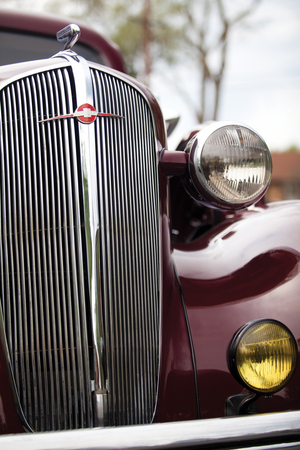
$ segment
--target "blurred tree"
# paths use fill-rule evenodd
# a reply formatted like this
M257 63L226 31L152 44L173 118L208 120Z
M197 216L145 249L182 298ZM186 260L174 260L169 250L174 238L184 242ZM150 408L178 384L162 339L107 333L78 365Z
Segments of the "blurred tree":
M129 0L125 3L121 0L76 0L84 6L83 17L88 18L98 18L110 36L121 48L129 72L149 86L151 79L151 75L160 60L166 62L171 72L171 67L181 62L189 66L191 61L196 65L199 76L199 97L191 99L185 86L178 86L178 90L193 109L199 123L210 119L217 120L221 87L227 60L229 41L233 30L239 26L245 26L245 19L252 14L261 0L139 0Z
M291 145L286 151L286 152L291 153L296 153L300 152L300 150L298 146L296 145Z
M171 64L176 60L182 39L182 22L180 18L182 11L182 0L129 0L125 2L118 0L77 0L78 17L84 19L108 34L111 39L119 45L129 73L149 85L154 65L157 61L162 60ZM58 0L46 0L52 4ZM59 7L59 3L55 3L55 8Z
M210 119L216 120L218 112L221 86L227 60L229 40L233 30L238 26L245 26L245 19L252 14L260 2L260 0L252 0L240 2L235 2L223 0L203 0L200 2L197 0L182 0L182 10L183 26L181 32L183 45L186 55L189 55L196 63L200 78L200 101L196 103L190 102L195 108L195 113L199 122ZM207 115L207 105L208 101L211 107Z
M229 41L233 30L246 24L245 19L251 15L261 0L126 0L81 0L61 2L60 0L44 0L44 9L52 12L69 15L87 22L104 32L120 46L129 73L150 86L151 76L161 60L168 65L167 76L176 71L171 69L179 65L190 66L192 62L199 74L199 93L190 98L188 86L177 85L178 91L194 110L195 115L200 123L206 120L217 120L221 87L227 60ZM17 2L23 0L11 0Z

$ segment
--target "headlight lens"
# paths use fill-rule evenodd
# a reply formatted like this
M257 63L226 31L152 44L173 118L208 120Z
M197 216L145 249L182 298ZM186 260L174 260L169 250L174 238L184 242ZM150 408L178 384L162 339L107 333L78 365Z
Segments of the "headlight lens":
M187 149L190 154L190 172L193 183L201 198L212 203L212 205L222 209L239 208L248 206L258 201L265 192L270 182L272 170L272 164L271 155L265 142L255 131L243 125L215 123L206 127L193 138Z
M264 319L247 324L238 331L232 340L229 351L229 367L233 375L245 386L252 391L268 394L274 393L280 390L287 385L294 373L296 368L298 351L296 341L289 329L280 322L268 319Z
M197 162L199 173L203 174L204 181L213 194L225 201L235 203L247 202L253 200L263 190L271 175L271 161L269 157L268 148L262 139L251 130L244 127L228 126L218 130L211 135L204 144L201 156L199 154Z

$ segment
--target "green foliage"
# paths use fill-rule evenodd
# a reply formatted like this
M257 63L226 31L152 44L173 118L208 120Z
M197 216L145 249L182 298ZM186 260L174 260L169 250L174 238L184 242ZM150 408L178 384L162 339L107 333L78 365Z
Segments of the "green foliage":
M287 150L287 152L292 153L296 153L300 152L300 150L298 146L296 145L291 145Z
M142 64L144 48L143 47L145 27L149 28L151 39L151 60L156 62L161 59L169 63L174 63L179 54L178 50L182 41L181 25L175 25L179 22L181 11L181 1L159 0L151 1L151 9L150 16L145 20L144 13L144 2L131 1L126 3L115 1L110 9L111 19L116 26L113 32L110 33L111 39L119 45L129 71L134 77L139 77L143 69Z
M139 70L140 70L137 63L137 57L141 52L141 32L140 27L138 23L133 21L127 21L111 35L112 40L120 47L123 56L126 63L126 67L130 75L137 77Z

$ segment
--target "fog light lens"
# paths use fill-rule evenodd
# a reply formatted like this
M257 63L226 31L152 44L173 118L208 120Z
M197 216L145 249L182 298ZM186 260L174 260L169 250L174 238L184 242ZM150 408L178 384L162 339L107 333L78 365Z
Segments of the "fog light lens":
M232 341L229 352L229 367L232 373L238 380L242 384L252 391L269 394L275 393L285 387L290 380L296 369L298 352L295 339L290 330L281 323L277 321L264 319L247 324L237 332Z

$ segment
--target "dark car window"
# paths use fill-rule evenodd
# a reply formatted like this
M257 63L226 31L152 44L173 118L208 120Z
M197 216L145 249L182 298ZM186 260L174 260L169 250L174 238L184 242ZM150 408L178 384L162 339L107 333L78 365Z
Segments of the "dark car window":
M54 38L28 34L24 33L4 31L0 31L0 65L4 65L9 64L33 60L47 58L52 56L62 50L63 44L56 41ZM84 57L88 60L102 64L104 64L102 56L97 51L79 42L78 41L73 48L78 54Z

